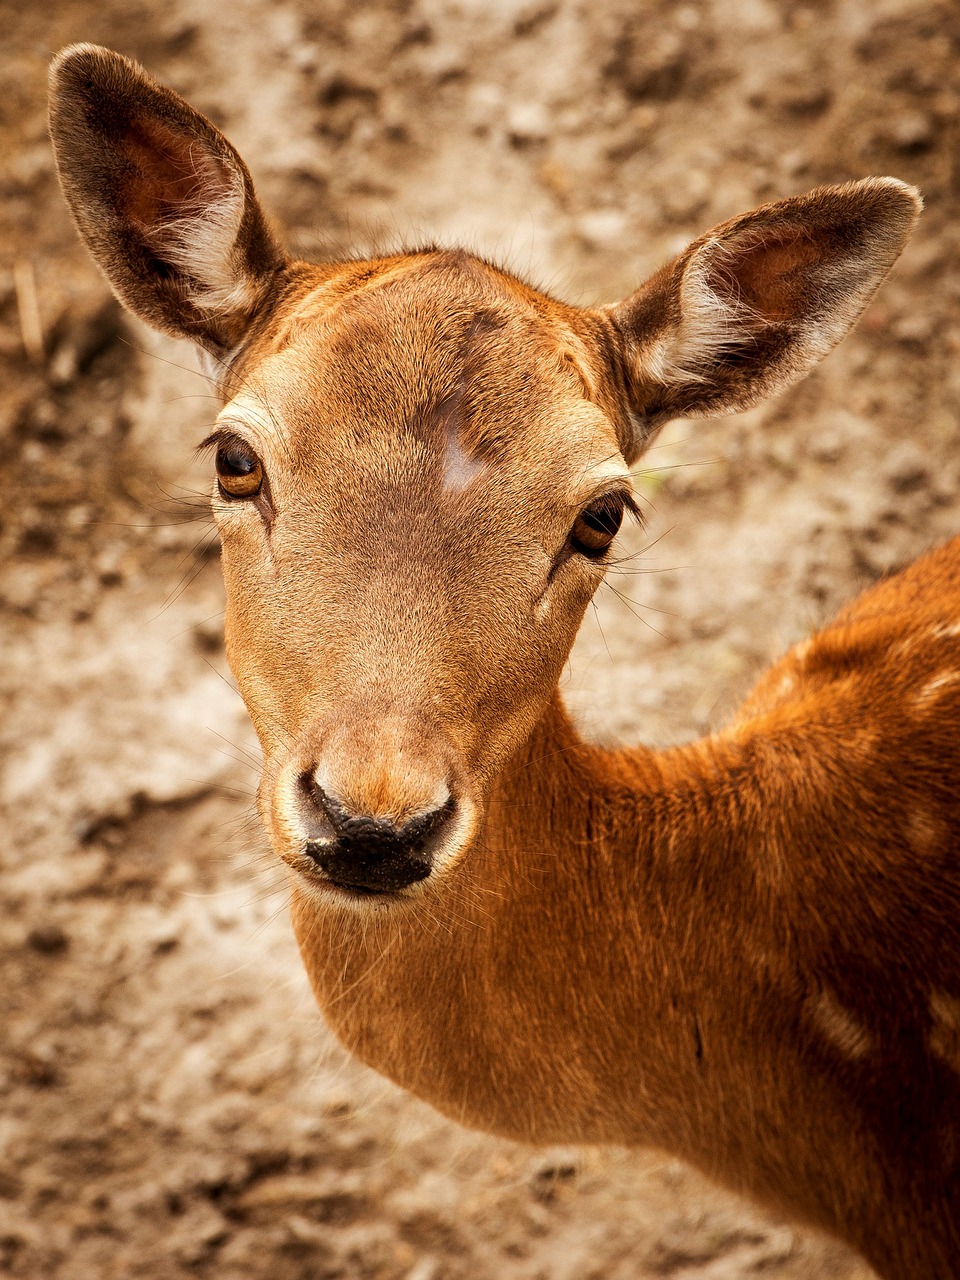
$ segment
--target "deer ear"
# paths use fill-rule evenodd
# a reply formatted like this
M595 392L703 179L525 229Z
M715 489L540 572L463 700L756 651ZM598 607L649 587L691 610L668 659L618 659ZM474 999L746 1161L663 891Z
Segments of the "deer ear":
M908 241L922 206L918 191L893 178L870 178L770 204L718 226L699 239L625 301L604 309L618 333L623 377L636 430L635 456L661 423L678 416L703 416L743 409L799 380L835 346L857 319Z
M107 49L81 43L63 50L52 65L50 81L50 126L62 188L81 235L122 302L149 324L172 335L189 337L215 354L227 351L239 341L252 316L277 286L287 258L272 234L255 196L249 173L238 154L214 126L177 95L151 78L139 65Z

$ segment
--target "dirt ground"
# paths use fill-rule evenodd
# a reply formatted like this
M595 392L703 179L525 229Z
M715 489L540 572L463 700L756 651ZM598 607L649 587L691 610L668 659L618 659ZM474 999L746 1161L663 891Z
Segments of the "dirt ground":
M574 301L620 297L698 231L751 205L824 182L886 172L919 184L928 204L918 237L852 337L806 382L768 407L712 423L677 423L658 444L637 484L652 521L640 573L612 575L589 616L565 685L583 723L600 737L672 743L718 723L764 664L864 585L960 528L960 10L947 0L687 0L219 0L61 0L45 6L0 0L0 475L4 839L0 848L0 1274L37 1280L208 1277L227 1280L586 1280L869 1277L841 1247L755 1213L660 1154L564 1150L529 1151L464 1133L346 1059L314 1013L286 919L283 883L252 818L257 750L223 660L217 547L202 497L209 479L192 454L215 410L189 351L124 320L80 247L59 197L45 133L44 84L48 56L70 40L100 41L139 58L223 126L247 158L262 194L304 257L432 237L480 250ZM42 352L28 310L36 293Z

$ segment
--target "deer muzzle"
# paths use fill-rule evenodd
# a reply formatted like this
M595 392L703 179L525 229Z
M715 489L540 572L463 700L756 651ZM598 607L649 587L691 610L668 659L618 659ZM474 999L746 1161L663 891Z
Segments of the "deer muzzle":
M449 794L444 802L403 822L354 812L318 785L312 773L302 778L302 789L305 801L324 830L306 841L305 852L323 875L338 889L359 894L393 893L426 879L433 869L434 853L439 837L456 812L456 800Z

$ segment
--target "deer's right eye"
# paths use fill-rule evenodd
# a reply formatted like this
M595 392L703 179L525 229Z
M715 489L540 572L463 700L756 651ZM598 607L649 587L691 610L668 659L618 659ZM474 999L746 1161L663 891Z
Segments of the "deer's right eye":
M219 487L222 495L230 499L244 499L258 496L263 484L263 467L257 456L243 444L233 441L219 444L216 455L216 470Z
M591 558L599 558L608 550L620 528L627 503L623 494L612 493L594 503L581 512L574 524L570 537L571 544L576 551Z

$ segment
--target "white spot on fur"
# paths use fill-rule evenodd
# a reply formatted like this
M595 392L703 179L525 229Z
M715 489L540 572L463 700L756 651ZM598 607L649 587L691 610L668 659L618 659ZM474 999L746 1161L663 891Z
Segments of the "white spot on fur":
M809 1002L810 1015L818 1030L843 1054L850 1059L858 1060L873 1049L873 1039L870 1033L857 1017L845 1008L829 992L823 991Z
M795 645L791 652L795 660L800 663L804 662L809 655L814 643L813 637L809 637Z
M954 1070L960 1072L960 999L949 996L942 992L934 991L930 995L929 1005L932 1024L930 1036L930 1050Z
M484 464L468 454L462 447L457 437L456 431L451 429L446 435L443 464L443 491L457 493L467 488L485 469Z
M906 815L904 822L905 832L911 848L917 854L925 857L938 850L944 837L943 825L927 810L920 808L915 808Z
M948 639L960 637L960 623L956 624L936 624L931 630L931 637L934 639Z
M925 709L937 701L943 691L955 685L960 682L960 672L947 672L928 681L914 698L914 706L920 709Z
M217 427L229 430L233 430L242 436L249 434L253 437L252 442L255 448L260 446L258 441L267 441L279 450L285 446L276 419L269 413L269 407L255 389L248 388L243 391L221 411L217 419Z
M915 652L917 645L917 641L916 637L911 637L902 641L891 647L888 652L888 656L895 659L905 659Z
M786 671L781 677L777 685L775 692L775 697L784 697L791 693L795 689L796 681L793 675Z
M931 1013L935 1021L941 1022L954 1031L960 1033L960 999L951 997L941 992L935 991L930 996Z

